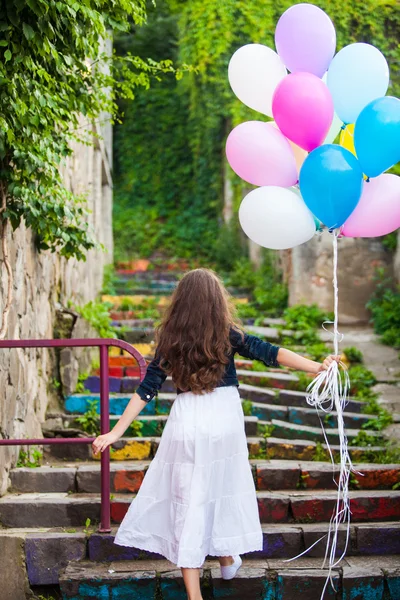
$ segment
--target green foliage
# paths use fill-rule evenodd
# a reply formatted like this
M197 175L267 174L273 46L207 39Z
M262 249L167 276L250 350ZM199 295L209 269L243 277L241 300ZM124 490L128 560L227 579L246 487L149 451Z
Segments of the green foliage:
M258 424L258 435L267 438L271 437L275 428L275 426L271 423L267 423L269 424Z
M224 282L228 286L244 289L250 297L250 303L246 305L238 304L238 313L240 318L255 318L261 321L268 316L279 316L286 307L288 299L288 290L286 285L282 280L282 274L276 262L273 251L264 251L263 256L263 262L260 268L256 269L247 258L243 258L235 263L234 268L229 274L224 276Z
M16 467L22 467L35 468L40 467L43 459L43 454L40 450L30 447L28 451L20 450L19 456Z
M392 232L381 238L382 244L388 251L393 253L396 251L398 242L398 234L397 230Z
M390 345L396 348L400 348L400 286L393 290L393 285L391 280L384 277L384 273L378 272L378 284L375 292L366 306L371 312L375 332L380 335L383 343Z
M288 308L284 311L284 318L286 322L286 326L288 329L299 330L305 330L318 328L322 325L324 321L329 321L333 320L333 314L322 311L316 304L308 305L299 304Z
M80 425L81 429L90 435L97 437L100 433L100 417L98 411L98 400L90 400L88 403L88 408L85 413L75 419L78 424Z
M116 339L118 337L115 329L111 324L112 321L109 312L111 305L107 303L103 303L91 301L84 306L72 305L72 308L92 326L97 332L101 338L112 338Z
M312 460L318 462L318 461L325 462L330 460L329 453L328 451L324 449L321 442L316 442L316 447L313 454Z
M242 403L242 405L244 416L251 416L252 414L252 408L253 404L252 401L248 400L243 400Z
M86 392L87 390L84 384L88 377L89 377L89 373L85 372L84 373L80 373L78 376L78 380L76 388L75 393L82 394Z
M362 427L364 429L368 429L377 431L381 431L393 422L393 416L385 409L379 405L378 400L378 395L370 391L368 395L365 398L365 403L362 408L362 412L365 414L377 415L378 419L371 419L365 423Z
M343 353L346 357L349 362L353 364L359 364L363 363L363 355L361 351L355 347L348 347L343 350Z
M349 367L348 373L350 380L350 395L360 398L364 396L369 393L371 387L376 384L376 380L374 374L369 370L365 367L361 365L357 365Z
M118 278L115 272L114 264L105 265L103 272L103 284L101 293L105 295L109 295L113 296L116 295L116 285Z
M316 343L306 344L305 348L305 352L310 359L318 362L322 362L331 352L327 345L322 342L318 342Z
M14 229L18 227L22 219L35 231L38 249L56 251L65 256L85 259L86 250L98 246L94 239L84 196L76 196L64 187L60 168L72 151L72 144L78 141L88 145L93 142L93 123L108 114L113 119L118 112L117 97L133 98L133 91L138 87L148 88L152 78L159 77L160 72L173 72L171 61L143 60L130 54L120 57L106 51L105 41L115 32L128 30L132 19L138 26L145 22L145 0L78 0L63 2L56 0L6 0L0 4L0 176L2 200L6 200L7 206L4 217L9 218Z
M354 446L366 447L371 446L378 446L381 444L381 440L379 437L368 434L368 432L364 430L360 430L356 437L351 440L351 445Z
M135 420L131 423L130 430L132 437L141 437L143 436L142 432L143 426L143 422L139 420Z

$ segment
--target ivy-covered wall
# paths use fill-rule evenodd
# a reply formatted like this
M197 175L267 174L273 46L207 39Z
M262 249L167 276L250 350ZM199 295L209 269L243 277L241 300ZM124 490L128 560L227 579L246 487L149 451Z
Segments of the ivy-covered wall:
M156 251L229 263L229 257L238 258L230 250L240 244L241 238L235 225L230 232L223 226L224 180L226 173L233 185L236 210L244 192L241 181L225 167L224 145L227 134L235 124L247 119L261 117L238 102L230 90L227 78L227 66L232 53L243 44L251 42L263 43L273 47L273 34L280 15L295 2L288 0L255 0L248 2L209 0L161 0L155 9L149 8L149 24L118 41L117 48L121 54L128 48L143 57L177 59L197 67L197 73L187 74L179 81L164 78L148 91L137 90L136 102L122 105L125 114L122 123L115 128L115 234L117 259L135 255L149 256ZM376 45L387 56L391 69L391 87L388 92L400 96L400 67L399 63L400 15L397 0L321 0L315 3L325 10L333 20L337 31L338 49L353 41L364 41Z

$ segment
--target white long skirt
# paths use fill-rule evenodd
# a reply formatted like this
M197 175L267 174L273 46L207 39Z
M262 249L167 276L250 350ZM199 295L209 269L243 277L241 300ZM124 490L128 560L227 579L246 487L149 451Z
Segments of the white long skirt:
M248 459L248 452L244 426L244 417L238 390L234 386L217 388L213 392L197 396L190 392L179 394L173 404L156 454L149 467L139 491L132 503L117 532L115 543L161 554L179 567L194 568L201 567L207 555L216 556L231 556L262 549L262 535L254 483Z

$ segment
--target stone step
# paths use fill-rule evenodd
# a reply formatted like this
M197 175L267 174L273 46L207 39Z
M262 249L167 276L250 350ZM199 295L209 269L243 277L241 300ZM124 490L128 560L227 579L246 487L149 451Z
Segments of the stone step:
M35 468L21 467L12 469L10 473L11 488L14 493L51 492L96 493L100 490L100 465L92 462L82 464L72 463L48 465ZM320 462L250 460L252 470L257 489L261 491L272 490L321 489L335 490L339 471L338 465ZM353 489L391 489L400 482L400 465L356 464L357 473L352 476L350 484ZM115 462L111 464L110 480L112 493L136 493L139 489L151 460L132 462Z
M84 525L88 518L94 523L100 520L100 494L71 494L59 493L42 493L8 494L0 499L0 522L5 527L71 527ZM257 491L257 497L261 523L318 523L330 521L337 498L337 493L332 491L300 490L291 492L282 491ZM400 491L387 490L369 491L350 491L350 502L353 523L396 520L400 520ZM114 494L111 503L111 516L113 523L121 523L134 496L126 494Z
M280 390L276 389L270 389L258 386L248 384L240 383L240 392L242 398L257 402L272 404L276 404L294 407L308 407L306 400L307 395L305 391L300 391L284 389ZM355 413L362 413L365 403L354 399L350 399L346 407L346 412Z
M149 560L153 561L159 571L166 560L156 554L132 548L118 546L113 543L117 527L113 526L112 531L108 534L97 533L90 525L88 528L79 527L67 530L60 528L19 528L0 530L0 545L14 540L19 542L18 551L22 551L24 557L30 586L58 585L60 570L66 567L71 560L90 560L93 567L97 563L109 563L115 561L127 561L143 568ZM290 559L309 549L305 557L297 559L286 565L292 569L299 569L306 560L308 565L315 563L317 558L323 558L325 551L325 538L309 550L311 545L326 534L329 526L325 524L277 524L263 525L263 549L258 552L243 555L246 561L252 560L251 564L255 566L257 559L268 559L268 564L276 564L277 559ZM400 554L400 524L392 522L369 524L352 524L345 562L351 557L362 555L364 560L369 560L370 556L385 555L385 567L389 566L393 556ZM340 527L338 551L342 551L345 529ZM210 562L210 556L206 564Z
M248 436L247 443L250 458L259 458L293 460L321 460L317 452L317 442L310 440L281 438L258 436ZM145 460L153 458L159 446L160 437L132 437L130 438L122 438L112 445L111 454L111 461L132 460ZM49 459L74 460L88 460L92 458L99 459L92 456L90 445L78 444L48 445L43 444L45 452ZM370 446L366 447L350 446L349 451L353 462L364 462L366 453L384 456L386 446ZM330 447L333 455L337 458L340 449L338 445L331 444ZM329 461L326 444L320 444L320 449L326 451L326 460Z
M329 462L329 456L326 444L320 444L319 449L325 451L326 458L319 457L317 442L309 440L268 437L265 440L265 445L260 444L258 452L264 450L265 454L264 458L271 459L311 461L316 460L325 460ZM354 446L349 446L349 453L351 458L354 463L361 462L365 462L365 456L374 454L384 463L384 456L387 449L385 446L370 446L366 447ZM340 449L339 445L330 444L330 449L335 459L339 459L340 455ZM257 453L257 446L254 446L253 455ZM250 457L255 459L255 456Z
M307 406L305 396L286 396L287 401L291 400L295 403L299 401L300 406L278 402L280 398L285 399L287 392L274 393L269 390L264 390L263 394L255 394L252 402L251 411L252 415L262 420L280 419L299 425L304 425L320 427L320 422L316 409ZM153 415L169 414L172 404L176 397L176 393L161 393L158 397L147 404L140 414L147 416ZM64 406L68 413L81 414L88 410L90 401L99 401L99 394L74 394L66 399ZM378 418L374 415L368 415L357 412L350 412L346 410L344 417L346 427L359 429L367 422ZM125 394L111 394L110 399L110 414L115 415L122 414L132 396ZM333 411L332 413L321 415L325 428L330 429L335 428L337 412ZM58 414L57 417L61 417L70 423L72 415L65 415ZM247 392L240 387L242 402L247 398ZM49 417L53 418L55 413L50 413Z
M143 600L154 600L161 597L165 600L183 600L186 596L180 569L167 561L142 561L132 565L121 561L94 564L89 561L71 562L60 576L60 586L64 600L85 600L91 598ZM280 600L292 600L298 597L303 597L309 600L318 600L321 596L328 574L327 569L322 569L321 559L300 559L289 565L278 559L246 561L233 581L225 581L221 579L219 564L216 560L206 562L201 572L203 593L205 597L224 598L232 600L257 599ZM359 557L344 559L335 569L332 575L335 588L343 591L343 597L347 600L383 600L384 596L389 600L398 600L397 592L400 587L400 577L396 563L397 557L393 557L387 561L384 556L369 558L367 563ZM336 592L329 585L324 596L325 600L332 600L338 597Z
M299 384L299 380L297 376L291 373L274 370L256 371L245 369L237 369L237 373L239 380L246 384L254 385L280 389L297 389ZM111 393L133 393L140 383L139 375L129 377L109 377L109 389ZM95 393L99 393L100 389L100 377L97 375L90 375L84 382L85 388L90 392ZM170 377L167 377L160 391L163 392L174 392L175 388Z
M305 425L300 425L276 419L272 419L270 424L274 427L273 434L279 438L293 440L293 438L318 442L324 442L324 437L320 427L313 427ZM328 439L329 443L336 444L340 444L339 429L326 428L325 432ZM352 440L357 437L361 430L347 428L346 431L347 438L351 446ZM380 432L372 431L368 431L368 436L376 440L375 445L378 446L382 441L382 437Z
M147 415L139 415L135 421L142 425L140 432L143 437L161 436L169 416L165 414L163 415L149 414ZM255 416L244 416L245 426L245 431L247 436L258 436L258 418ZM65 415L61 418L64 428L79 428L79 424L75 421L81 415ZM125 431L125 436L137 436L138 434L134 424ZM110 419L110 427L114 427L121 415L113 415ZM57 434L58 429L50 429L46 427L47 435L51 430L51 433Z

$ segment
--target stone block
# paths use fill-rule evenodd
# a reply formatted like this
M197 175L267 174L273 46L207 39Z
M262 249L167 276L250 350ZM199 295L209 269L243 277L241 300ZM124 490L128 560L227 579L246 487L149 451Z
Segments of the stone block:
M136 468L129 468L129 470L120 470L111 473L112 491L120 493L128 492L129 493L137 493L139 489L144 478L145 472L147 470L147 466L142 466L140 465Z
M241 568L233 580L223 580L221 577L220 568L211 569L212 586L213 590L213 596L215 600L225 598L232 600L242 600L246 599L257 600L263 600L267 596L266 589L266 569L246 567Z
M400 480L400 465L378 465L370 467L357 467L357 471L361 471L362 475L354 475L357 480L358 489L369 489L373 490L384 489L392 489Z
M126 565L126 570L120 569L116 570L109 564L100 565L71 563L60 577L60 587L64 600L87 600L94 598L101 600L153 600L156 590L156 571L150 571L130 570L130 565Z
M0 596L2 600L23 600L28 597L29 586L26 569L24 546L24 540L22 535L11 534L0 532L0 546L1 550L0 571L0 578L1 592Z
M307 552L307 557L324 557L326 549L327 539L326 535L328 530L328 525L324 523L321 525L315 524L309 524L303 527L304 543L305 549L310 548ZM347 528L346 526L340 526L338 534L337 550L334 556L338 557L342 554L346 546ZM347 554L353 553L355 548L355 531L351 529L347 549ZM319 543L315 543L319 540ZM315 545L311 548L314 543Z
M76 497L59 494L27 494L23 496L7 496L0 499L0 521L6 527L20 528L33 527L60 527L81 526L85 524L86 519L90 518L92 523L98 522L100 515L100 501L91 497L82 496Z
M328 573L326 570L309 570L305 569L299 570L289 570L279 571L277 575L276 592L276 598L280 600L293 600L304 597L308 600L319 600L325 585ZM324 600L338 600L339 596L336 591L331 586L328 582L324 596ZM339 574L333 575L334 587L338 589L340 582Z
M153 559L155 560L163 558L160 554L145 551L135 548L121 546L114 544L115 531L109 534L94 533L89 537L88 544L88 553L90 561L100 562L145 559Z
M266 558L285 558L298 555L300 553L304 550L302 531L300 528L282 525L278 529L274 528L263 527L263 548L261 552L248 553L246 557L257 558L261 557Z
M319 463L318 465L309 465L311 466L302 465L301 480L302 487L306 489L315 489L336 490L337 488L335 481L338 477L339 473L337 466L332 467L332 465L330 464Z
M181 572L180 570L172 571L161 573L160 579L161 595L163 600L185 600L187 596Z
M398 568L386 569L384 565L383 568L385 575L386 582L389 590L390 596L390 600L397 600L400 596L400 567Z
M342 596L342 600L383 600L384 586L384 578L381 569L345 567L343 569L342 587L343 585Z
M140 381L138 377L123 377L121 381L121 393L134 393L136 389L139 385Z
M89 376L84 383L86 389L93 393L100 393L100 377L94 376ZM118 393L125 390L121 390L121 378L115 377L109 377L109 389L110 393Z
M109 376L115 378L120 378L124 377L125 372L125 368L121 366L117 367L109 366ZM96 375L99 375L99 372L97 372Z
M278 393L272 390L247 384L240 382L239 391L242 399L250 400L254 402L266 404L279 404Z
M330 520L335 503L335 498L332 496L314 496L300 495L291 497L291 507L293 515L295 521L301 523L328 521Z
M80 460L84 461L88 460L91 456L91 447L90 443L69 444L66 443L62 444L53 444L43 447L47 455L54 458L67 461L73 461Z
M59 580L59 572L67 566L70 561L76 561L86 559L86 536L82 533L75 533L71 534L46 532L45 534L36 533L28 534L25 543L26 561L28 574L30 585L47 585L58 584Z
M260 519L262 523L282 523L288 521L288 513L290 501L287 496L265 492L258 492L257 497Z
M75 490L75 476L76 470L71 468L63 468L43 466L35 469L23 468L12 469L10 475L12 490L19 493L38 492L66 492Z
M274 419L286 419L287 415L287 409L284 407L279 407L275 405L271 405L260 403L253 403L251 411L252 415L256 417L261 420L270 421Z
M316 446L315 442L302 440L283 440L275 437L271 437L266 440L266 454L267 458L272 459L297 460L311 460L314 454Z
M400 554L400 523L395 523L391 524L385 523L386 524L368 525L358 525L356 529L357 549L359 554L373 555Z
M295 489L300 480L300 467L295 465L288 465L283 461L276 461L272 464L256 465L257 490L276 490Z
M365 495L353 493L351 499L351 509L353 522L358 521L371 521L400 519L400 491L389 491L384 490L380 491L372 491Z

